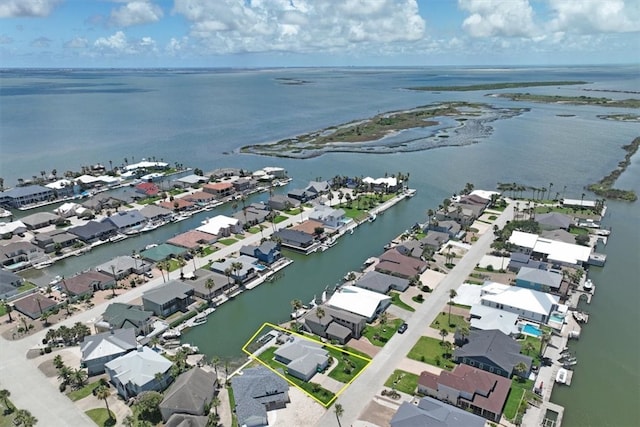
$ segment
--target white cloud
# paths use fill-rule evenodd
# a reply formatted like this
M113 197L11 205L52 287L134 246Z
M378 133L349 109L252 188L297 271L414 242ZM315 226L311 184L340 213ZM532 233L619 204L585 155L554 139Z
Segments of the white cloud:
M582 33L610 33L640 31L640 1L618 0L548 0L550 9L552 9L554 17L549 24L551 31L568 31Z
M78 37L74 37L74 38L64 43L64 48L80 49L88 47L89 42L86 38Z
M138 40L129 40L122 31L119 31L108 37L103 37L99 38L94 42L94 46L98 52L109 54L134 54L151 53L157 51L155 40L150 37L144 37Z
M43 17L48 16L61 0L0 0L0 18L19 17Z
M51 42L50 38L44 37L39 37L31 41L30 45L33 47L40 48L47 48L50 46Z
M0 36L0 44L9 44L13 43L14 39L9 36L5 35L7 34L3 34L1 35Z
M172 38L170 40L166 45L165 50L169 55L174 56L180 52L184 50L188 43L188 37L183 37L182 39Z
M109 23L119 27L126 27L134 25L156 22L160 20L163 16L162 8L157 5L147 1L142 0L140 1L133 1L112 11Z
M425 22L419 14L416 0L253 0L249 2L241 0L175 0L174 13L182 15L191 22L191 36L199 39L209 51L219 53L273 51L316 52L346 51L371 48L377 44L420 40L424 36Z
M471 36L476 37L506 36L509 37L528 37L536 34L536 28L534 24L534 12L528 0L458 0L459 7L471 14L463 21L463 27Z

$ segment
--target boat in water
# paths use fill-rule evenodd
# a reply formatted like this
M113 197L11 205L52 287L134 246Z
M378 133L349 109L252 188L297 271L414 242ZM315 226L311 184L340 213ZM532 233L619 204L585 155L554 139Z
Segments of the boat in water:
M54 277L54 279L49 282L49 285L53 286L61 282L62 281L62 277L58 275Z
M176 339L180 338L181 334L181 332L175 329L169 329L163 333L162 338L166 340L175 339Z
M584 284L583 287L584 290L588 292L590 292L593 290L593 286L594 286L592 281L590 280L592 279L587 279Z
M562 384L566 384L568 373L567 369L563 368L560 368L557 373L555 381L558 383Z
M0 208L0 218L4 218L12 216L12 213L10 211L3 208Z
M374 222L376 220L377 216L376 214L370 214L369 218L368 219L369 222Z
M33 265L34 268L37 269L43 269L52 265L53 265L54 262L51 260L47 260Z

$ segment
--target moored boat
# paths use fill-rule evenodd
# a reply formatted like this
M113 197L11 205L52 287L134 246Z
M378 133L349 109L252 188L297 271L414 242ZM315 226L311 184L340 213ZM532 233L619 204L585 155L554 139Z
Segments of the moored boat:
M560 368L557 373L555 381L558 383L562 384L566 384L568 373L567 369L563 368Z

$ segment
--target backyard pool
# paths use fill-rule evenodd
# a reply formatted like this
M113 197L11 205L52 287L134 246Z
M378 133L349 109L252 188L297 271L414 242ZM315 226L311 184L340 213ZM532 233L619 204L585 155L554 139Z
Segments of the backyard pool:
M553 313L550 317L550 322L554 322L562 324L564 321L565 315L560 313L556 314L557 313Z
M529 324L525 324L522 329L521 332L524 334L536 337L538 338L543 335L543 332L537 327L533 325Z

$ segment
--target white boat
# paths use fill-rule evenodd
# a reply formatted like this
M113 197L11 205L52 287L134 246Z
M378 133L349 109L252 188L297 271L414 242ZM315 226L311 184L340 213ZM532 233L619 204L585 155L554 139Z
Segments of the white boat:
M154 248L158 246L158 244L149 244L145 246L145 250L148 250Z
M557 373L555 381L558 383L562 384L566 384L568 373L567 369L563 368L560 368Z
M377 216L376 214L370 214L369 218L368 219L369 222L372 222L376 220Z
M52 286L57 284L62 281L62 277L58 275L53 279L53 280L49 282L49 286L50 285Z
M127 236L120 234L117 235L112 237L107 241L112 242L117 242L123 240L127 238Z
M300 317L304 315L308 310L304 308L303 308L291 313L291 319L300 319Z
M42 269L50 266L53 265L53 261L51 260L47 260L33 265L34 268L37 269Z
M175 329L170 329L163 333L162 338L165 339L176 339L180 337L181 336L181 332Z
M207 319L208 313L204 312L202 312L198 314L193 318L193 324L194 326L203 324L207 322Z
M176 223L177 222L183 221L191 217L185 214L180 214L182 215L175 216L173 217L172 222Z
M0 218L3 218L12 216L12 213L10 211L3 208L0 208Z
M583 286L584 290L589 292L593 290L593 282L590 280L592 279L587 279L584 284Z

